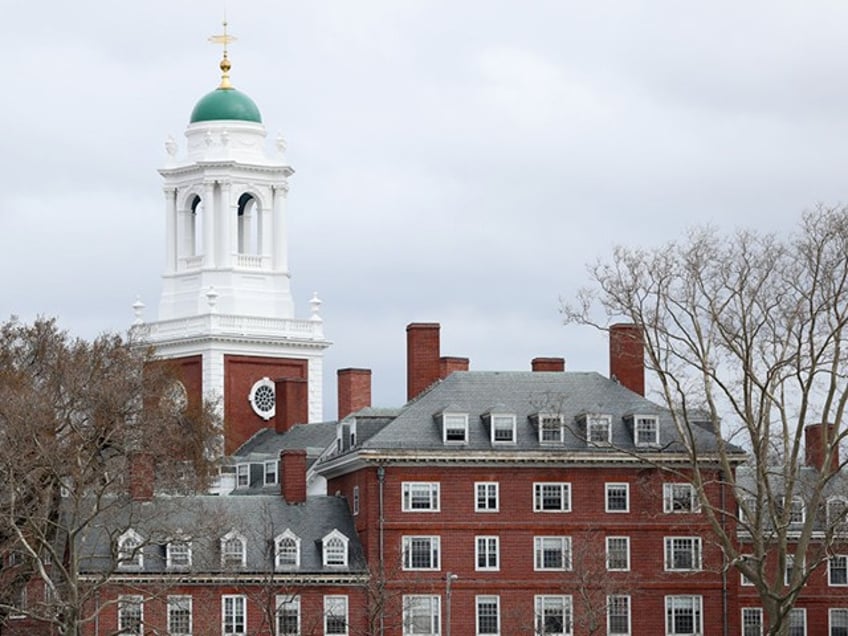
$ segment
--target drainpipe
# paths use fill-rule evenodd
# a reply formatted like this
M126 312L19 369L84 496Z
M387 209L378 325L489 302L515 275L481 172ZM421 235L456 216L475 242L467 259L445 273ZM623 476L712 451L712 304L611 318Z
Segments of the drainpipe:
M726 552L722 550L723 554L722 581L722 597L723 631L723 636L729 636L728 611L728 565ZM720 485L720 505L722 513L722 525L723 531L726 535L727 512L726 507L726 482L724 472L720 470L719 473Z
M377 467L378 491L378 498L379 516L378 520L379 534L379 583L381 587L381 594L385 594L384 541L384 525L385 521L384 514L384 494L385 468L382 464ZM379 630L381 636L384 634L384 611L381 611L379 619Z

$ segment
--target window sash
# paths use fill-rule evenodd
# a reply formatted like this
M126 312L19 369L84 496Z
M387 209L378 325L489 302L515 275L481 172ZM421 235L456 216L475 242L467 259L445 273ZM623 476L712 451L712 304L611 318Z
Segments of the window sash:
M476 614L477 632L478 636L498 636L500 633L499 596L478 596L476 599Z
M300 613L301 609L300 596L293 596L277 595L276 614L276 636L298 636L300 633Z
M535 596L536 633L541 636L571 636L572 632L572 601L570 596L559 595L555 596Z
M607 631L609 636L630 636L630 597L625 595L611 595L607 597Z
M402 541L403 553L403 570L439 570L440 538L437 536L405 536Z
M543 570L557 570L564 571L571 570L571 542L570 537L558 536L546 536L544 537L535 537L534 542L535 550L534 569L538 571Z
M534 483L534 511L539 512L569 512L571 507L570 496L570 483L546 482Z
M666 537L665 542L666 551L665 568L668 571L698 571L702 569L702 560L701 541L700 537Z
M829 569L829 586L843 586L848 585L848 556L844 555L832 555L829 560L828 571Z
M440 487L439 482L403 482L402 487L402 509L404 512L439 511Z
M242 635L246 633L246 600L244 596L226 595L222 597L222 611L223 633Z
M476 570L499 570L499 537L495 536L478 536L476 539Z
M606 512L629 512L629 484L625 483L608 483L606 486Z
M403 635L416 635L434 636L439 634L440 618L440 598L436 596L404 595L403 600L404 615L403 620Z
M702 626L702 599L700 595L682 596L666 596L667 635L672 636L692 636L703 633Z
M497 482L479 482L475 484L475 510L479 512L494 512L498 511L499 503L498 499L499 489Z
M848 608L831 608L829 611L829 636L848 636Z
M346 635L348 632L348 600L347 596L324 596L324 613L325 633L329 635Z
M118 629L121 634L143 634L143 597L136 595L131 595L127 596L120 596L118 600Z
M683 483L668 483L664 485L664 495L663 500L665 513L698 513L700 510L694 488L691 484Z
M629 537L606 537L607 559L607 569L613 571L628 571L630 568L630 546Z
M763 612L761 608L742 608L742 636L762 636L763 632Z
M172 636L189 636L192 632L192 596L169 596L167 600L167 609L168 633Z

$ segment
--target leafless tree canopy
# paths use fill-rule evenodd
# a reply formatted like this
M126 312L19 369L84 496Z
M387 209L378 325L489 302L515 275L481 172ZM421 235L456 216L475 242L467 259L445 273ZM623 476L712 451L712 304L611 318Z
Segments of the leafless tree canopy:
M749 452L749 463L735 472L726 452L720 452L723 471L740 512L738 537L723 512L702 501L728 560L755 583L774 634L783 633L785 619L809 573L823 562L833 541L843 541L844 512L827 515L827 500L845 489L840 475L845 453L837 463L838 450L848 432L844 419L848 390L848 354L845 350L848 315L848 209L820 207L804 215L795 233L784 237L752 230L726 234L712 228L695 229L683 240L651 249L616 248L610 259L598 262L589 269L594 286L579 293L575 302L562 304L566 321L603 328L612 321L628 320L644 327L646 363L662 401L673 411L682 437L689 440L695 421L710 427L726 441ZM808 555L804 567L794 567L789 585L783 583L786 556L796 552ZM816 448L805 448L805 427L824 422ZM805 467L805 452L818 457L823 470ZM698 469L692 480L704 492ZM697 469L697 450L691 445L693 463Z

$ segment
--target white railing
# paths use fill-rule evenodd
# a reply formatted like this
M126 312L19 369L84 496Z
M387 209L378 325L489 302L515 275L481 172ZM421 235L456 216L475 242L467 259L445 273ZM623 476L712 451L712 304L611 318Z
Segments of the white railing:
M167 320L139 325L143 338L153 343L196 334L205 334L223 336L259 336L271 338L292 338L308 340L323 340L323 324L319 321L300 319L285 319L254 317L220 314L207 314L199 316Z
M203 264L204 255L200 255L191 256L180 259L182 263L183 267L183 271L190 270L200 269Z
M265 259L262 255L246 254L239 253L235 255L235 266L244 269L263 269Z

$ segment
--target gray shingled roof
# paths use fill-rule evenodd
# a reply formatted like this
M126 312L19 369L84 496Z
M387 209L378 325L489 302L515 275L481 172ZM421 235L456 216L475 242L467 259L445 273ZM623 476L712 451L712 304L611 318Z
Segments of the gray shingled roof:
M189 572L193 574L223 573L220 561L220 539L233 530L247 540L247 566L238 573L260 573L273 571L273 539L288 528L301 539L301 567L293 571L298 574L361 573L365 571L361 545L356 534L346 499L326 496L310 497L302 504L288 504L278 495L260 495L247 497L207 496L190 497L157 496L152 502L127 501L125 505L110 505L86 530L80 538L78 546L82 574L112 570L117 539L129 528L141 535L145 544L143 548L143 572L148 573L165 573L165 545L174 538L191 540L193 566ZM322 566L321 539L335 529L349 538L349 567L344 568Z
M234 458L253 456L260 456L277 457L283 448L292 449L305 449L309 455L317 455L334 442L336 435L336 422L324 422L320 423L298 424L285 433L281 434L270 428L260 431L243 444L233 455Z

